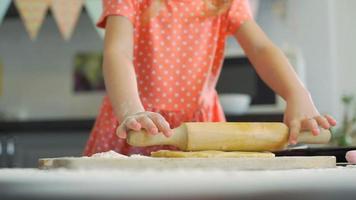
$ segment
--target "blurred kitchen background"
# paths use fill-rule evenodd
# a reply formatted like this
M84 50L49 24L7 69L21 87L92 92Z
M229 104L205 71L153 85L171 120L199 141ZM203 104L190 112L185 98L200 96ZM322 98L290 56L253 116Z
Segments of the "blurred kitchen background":
M69 9L59 3L46 11L46 7L40 6L48 0L28 0L22 1L0 0L0 7L0 167L35 167L39 157L80 156L100 105L104 92L100 66L102 58L103 33L96 29L94 25L101 11L101 0L71 0L78 3ZM283 50L310 91L321 113L331 113L339 122L339 126L334 131L336 136L329 147L356 147L354 136L355 125L355 108L352 97L356 90L356 62L355 58L356 34L355 14L356 0L251 0L252 6L255 11L255 19L274 42ZM256 76L249 62L233 38L227 39L226 58L219 83L217 87L228 121L282 121L284 102L277 96ZM42 17L38 14L41 9L45 11L44 20L36 36L36 22ZM41 2L34 8L27 4L37 2ZM62 25L63 21L67 24L73 23L73 27Z

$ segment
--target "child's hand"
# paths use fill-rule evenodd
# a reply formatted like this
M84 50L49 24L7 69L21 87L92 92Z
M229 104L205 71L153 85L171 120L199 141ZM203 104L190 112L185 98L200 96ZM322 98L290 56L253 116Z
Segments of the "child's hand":
M135 114L126 116L122 123L120 125L117 129L116 134L117 134L119 138L121 138L125 139L129 130L133 130L138 131L142 129L142 128L146 130L148 134L152 134L153 135L157 134L161 132L167 137L171 136L172 134L172 130L171 130L168 122L159 113L149 112L140 112Z
M313 135L318 135L320 131L319 126L325 129L329 129L331 127L336 125L336 120L331 117L332 116L327 115L321 116L314 105L313 101L308 93L304 92L300 93L293 94L293 95L287 99L287 107L284 114L284 121L288 126L290 131L289 144L296 144L298 135L300 131L311 131Z

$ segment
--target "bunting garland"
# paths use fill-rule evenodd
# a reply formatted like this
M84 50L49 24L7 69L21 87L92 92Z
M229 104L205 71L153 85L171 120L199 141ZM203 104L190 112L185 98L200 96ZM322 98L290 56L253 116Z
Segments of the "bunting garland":
M65 40L69 40L71 38L81 12L82 7L85 6L88 15L96 29L99 35L103 38L104 36L104 30L96 27L96 24L100 17L103 11L102 4L102 0L0 0L0 26L4 18L8 9L13 1L18 11L31 40L35 40L40 30L45 18L49 8L51 8L55 21L62 36Z
M12 2L13 2L18 11L20 17L31 40L36 40L39 32L47 15L48 10L51 9L51 13L53 16L60 32L61 36L66 40L70 39L76 26L82 10L83 5L89 17L101 38L105 37L104 36L105 30L96 27L96 23L97 23L103 11L102 4L102 0L0 0L0 27L1 25Z
M98 21L102 13L102 1L98 0L86 0L85 3L85 7L88 14L93 23L94 26L96 26L97 21ZM99 34L103 39L104 36L104 30L96 27L96 29Z
M42 25L51 1L49 0L15 0L15 4L17 8L24 23L26 29L30 36L31 40L35 40Z
M56 22L58 26L60 32L62 36L65 40L69 40L71 37L76 24L80 15L81 11L84 1L82 0L52 0L51 8Z
M11 3L11 0L1 0L0 3L0 25L2 24L3 18L4 18L9 7Z

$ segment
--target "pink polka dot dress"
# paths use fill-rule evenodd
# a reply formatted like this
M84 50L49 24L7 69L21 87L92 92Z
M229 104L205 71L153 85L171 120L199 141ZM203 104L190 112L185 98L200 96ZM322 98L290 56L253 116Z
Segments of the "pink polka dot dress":
M214 16L204 16L206 6L203 0L167 0L157 15L150 19L149 23L143 23L142 15L154 0L103 0L103 13L97 25L105 29L107 16L123 16L130 20L134 28L134 58L133 62L136 74L140 99L146 110L160 113L170 124L172 128L178 127L182 122L223 122L225 118L215 88L221 69L223 61L225 41L227 36L235 33L242 24L248 20L252 19L247 0L234 0L229 9L222 14ZM148 155L153 151L164 149L177 149L171 146L157 146L141 148L128 145L125 140L119 138L115 135L116 129L120 123L115 116L109 99L106 95L83 154L89 156L98 152L112 150L125 155L137 154Z

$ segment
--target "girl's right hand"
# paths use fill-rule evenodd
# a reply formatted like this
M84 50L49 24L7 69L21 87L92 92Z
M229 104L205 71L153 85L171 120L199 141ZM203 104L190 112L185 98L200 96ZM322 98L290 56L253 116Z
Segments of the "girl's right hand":
M169 123L165 120L163 116L158 113L144 111L146 112L141 112L134 114L126 116L123 121L118 128L117 127L116 133L118 137L124 139L127 137L128 131L132 130L137 131L142 130L140 129L145 129L148 134L155 135L160 133L160 132L164 134L166 137L170 137L173 133L173 132L170 128Z

